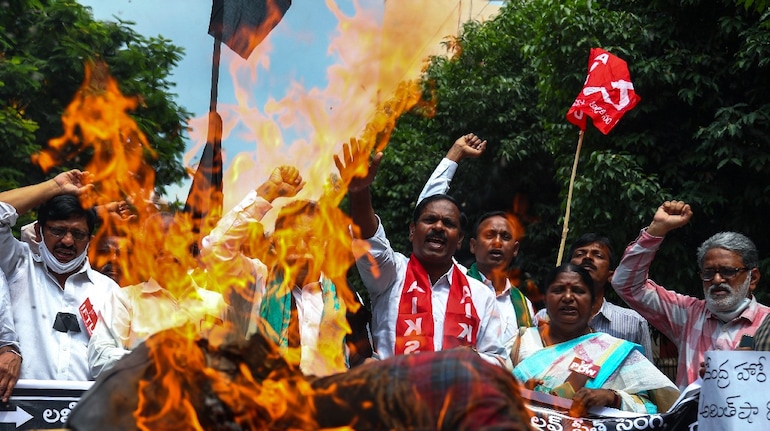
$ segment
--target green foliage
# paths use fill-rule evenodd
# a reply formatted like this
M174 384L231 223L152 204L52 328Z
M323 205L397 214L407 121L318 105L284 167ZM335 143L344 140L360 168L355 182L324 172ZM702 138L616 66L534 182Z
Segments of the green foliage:
M739 5L743 5L747 10L753 9L760 12L767 11L770 4L765 0L739 0L735 2Z
M461 35L447 43L449 55L433 58L423 77L426 99L435 103L435 115L427 116L417 109L401 118L387 149L374 187L374 204L396 249L409 250L405 227L423 183L457 136L473 131L489 141L487 152L479 159L462 162L449 193L459 198L471 220L489 209L515 210L525 227L518 264L538 279L556 263L569 183L579 132L564 117L585 79L590 48L600 46L627 61L635 87L642 100L606 137L589 125L581 151L572 201L567 245L580 234L594 230L610 237L618 255L650 220L656 208L667 198L689 201L696 212L691 224L668 235L650 273L661 284L691 295L702 295L695 262L695 248L707 237L721 230L738 230L750 236L760 249L761 271L770 274L770 234L762 218L770 209L770 88L769 73L770 43L769 12L757 2L705 1L645 1L523 0L507 2L499 16L485 23L466 23ZM762 301L770 298L762 281L757 293ZM457 255L461 260L469 258L467 248Z
M156 183L161 191L168 185L180 181L186 173L180 157L185 148L182 133L190 114L173 102L169 74L184 53L182 49L161 38L146 38L132 31L129 22L95 22L90 10L70 0L15 0L0 4L0 150L4 156L0 169L0 187L6 189L38 182L45 179L45 174L30 161L30 155L46 147L49 140L62 134L61 116L83 81L85 62L99 58L107 63L123 94L140 97L140 107L131 114L158 154L158 159L150 162L157 172ZM73 160L71 165L62 168L82 168L88 162L86 153Z

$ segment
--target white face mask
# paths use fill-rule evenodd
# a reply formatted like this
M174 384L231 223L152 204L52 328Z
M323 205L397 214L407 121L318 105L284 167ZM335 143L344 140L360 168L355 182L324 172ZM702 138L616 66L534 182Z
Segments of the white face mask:
M84 262L87 256L88 244L82 253L67 263L63 263L56 259L49 250L43 238L39 245L39 253L43 261L49 269L58 274L65 274L73 272L79 268ZM43 234L43 230L41 226L41 237Z
M728 283L724 282L719 285L712 285L706 295L706 306L709 311L721 320L725 322L732 320L743 312L750 302L748 295L751 282L751 275L753 270L749 270L745 282L740 286L734 289ZM712 290L718 287L729 290L729 294L719 298L714 298L711 294Z

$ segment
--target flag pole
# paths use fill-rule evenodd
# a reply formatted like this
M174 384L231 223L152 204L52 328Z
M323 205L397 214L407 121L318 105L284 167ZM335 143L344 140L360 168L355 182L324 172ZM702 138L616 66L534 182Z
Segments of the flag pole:
M556 266L558 266L562 260L564 250L567 236L571 205L572 195L580 151L582 146L584 135L584 130L579 131L579 137L576 151L572 169L568 192L565 215L562 232L560 245L557 258Z

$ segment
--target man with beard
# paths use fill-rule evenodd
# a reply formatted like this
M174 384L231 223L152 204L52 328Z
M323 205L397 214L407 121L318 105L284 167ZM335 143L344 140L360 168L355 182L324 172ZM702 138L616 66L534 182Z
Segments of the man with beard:
M770 308L758 303L752 294L759 280L758 253L752 241L742 234L734 232L719 232L703 242L696 252L704 292L705 300L694 298L668 290L647 278L649 267L664 237L667 233L688 223L693 214L689 205L681 201L666 201L657 209L652 222L627 249L612 278L612 284L616 291L624 300L677 345L679 354L676 384L682 389L698 378L699 367L707 350L733 350L737 348L743 335L753 336L762 321L770 312Z
M588 325L596 331L601 332L641 345L647 358L654 363L650 333L648 322L636 311L613 304L604 298L606 290L611 287L610 280L613 273L613 266L615 259L614 251L608 238L594 233L588 233L580 236L572 245L567 255L570 259L570 263L580 266L588 271L595 285L597 299L592 310L593 316ZM537 315L538 322L549 322L546 309L541 309Z
M372 204L370 189L383 153L377 153L369 165L369 154L359 142L353 140L343 146L343 160L335 155L335 162L342 177L351 179L348 187L351 219L355 225L354 236L366 243L358 245L369 251L357 258L356 265L372 300L372 325L376 351L382 359L397 355L465 347L475 350L487 361L499 365L510 365L509 354L503 344L502 324L492 291L480 281L465 276L453 261L453 256L463 239L462 214L456 201L448 195L440 194L427 197L417 204L409 230L412 252L410 258L393 250ZM365 176L359 176L358 172L364 172L368 166Z
M45 182L0 193L0 267L8 279L14 328L24 360L18 359L21 363L20 378L46 380L89 380L91 376L88 367L86 347L92 331L96 325L104 297L118 285L106 276L92 269L87 257L87 252L96 220L95 210L83 208L78 197L88 191L87 173L70 169ZM30 245L15 238L10 230L20 215L38 206L37 236L38 246L36 251L31 250ZM6 392L7 387L0 387L0 393Z

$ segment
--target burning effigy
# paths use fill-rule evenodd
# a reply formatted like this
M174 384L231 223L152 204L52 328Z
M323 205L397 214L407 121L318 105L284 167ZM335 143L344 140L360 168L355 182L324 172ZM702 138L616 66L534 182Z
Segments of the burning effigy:
M183 429L220 430L293 429L491 429L528 430L529 415L519 394L518 385L512 375L503 369L489 364L468 348L439 352L400 356L380 361L374 360L343 373L322 377L306 376L282 357L276 345L260 331L248 340L225 341L221 336L191 339L187 329L175 328L155 334L100 376L69 416L67 427L74 430L160 430Z

